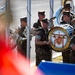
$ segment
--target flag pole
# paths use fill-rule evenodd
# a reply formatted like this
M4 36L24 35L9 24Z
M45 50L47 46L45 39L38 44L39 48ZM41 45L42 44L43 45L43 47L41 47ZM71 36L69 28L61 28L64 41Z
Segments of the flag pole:
M54 13L54 0L49 0L50 6L50 18L52 18Z
M7 18L6 16L7 20L8 18L7 23L8 24L6 30L6 46L7 46L10 44L8 43L9 39L9 18L8 14L9 16L10 4L10 0L6 0L6 14Z
M30 59L30 34L31 22L31 0L27 0L27 58Z
M50 18L52 18L54 13L54 0L49 0L50 10ZM52 59L52 49L51 51L51 61Z

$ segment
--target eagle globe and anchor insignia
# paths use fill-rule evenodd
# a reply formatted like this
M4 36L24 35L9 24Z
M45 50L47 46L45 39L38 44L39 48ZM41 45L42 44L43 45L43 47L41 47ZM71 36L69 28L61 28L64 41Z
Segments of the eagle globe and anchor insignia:
M54 50L58 52L61 52L65 50L69 47L70 42L70 38L68 32L66 31L67 30L61 27L53 27L55 28L51 29L48 36L48 40L51 42L50 45L53 49Z

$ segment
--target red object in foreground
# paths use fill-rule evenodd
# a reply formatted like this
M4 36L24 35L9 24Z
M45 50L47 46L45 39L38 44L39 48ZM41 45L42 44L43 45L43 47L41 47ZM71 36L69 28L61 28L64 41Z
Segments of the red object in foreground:
M21 54L17 53L17 57L10 48L11 47L6 47L5 42L4 44L1 40L0 42L0 75L38 75L43 75L39 72L41 71L37 71L37 73L35 72L35 74L34 73L34 72L31 72L34 70L30 70L33 68L30 68L30 62L29 64L30 61L23 57Z

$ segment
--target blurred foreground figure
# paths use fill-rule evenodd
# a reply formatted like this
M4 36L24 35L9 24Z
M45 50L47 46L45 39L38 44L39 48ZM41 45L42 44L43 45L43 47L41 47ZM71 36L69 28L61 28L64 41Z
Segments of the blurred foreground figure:
M30 70L33 68L30 68L30 64L29 60L25 59L26 58L21 55L22 54L17 53L17 56L13 53L10 47L9 46L11 45L8 46L5 44L8 43L9 40L6 42L6 31L9 26L9 24L11 21L10 22L11 17L9 16L9 12L7 9L7 12L0 13L0 75L43 75L41 74L37 71L37 73L35 72L34 74L33 70Z
M30 65L29 60L25 59L26 58L21 55L22 54L17 53L17 56L14 54L10 48L11 47L6 46L6 44L7 42L8 44L8 40L6 43L6 31L7 25L8 24L6 18L6 14L4 13L2 14L0 14L0 75L41 75L43 74L38 74L39 72L34 74L33 70L30 70L33 68L30 68Z
M30 66L29 60L25 59L23 56L18 53L17 55L19 56L17 58L16 56L12 51L11 53L12 49L11 51L9 47L6 47L5 43L0 39L0 75L44 75L39 73L41 72L39 71L38 70L36 74L36 72L34 73L32 69L31 71L32 67L31 69Z

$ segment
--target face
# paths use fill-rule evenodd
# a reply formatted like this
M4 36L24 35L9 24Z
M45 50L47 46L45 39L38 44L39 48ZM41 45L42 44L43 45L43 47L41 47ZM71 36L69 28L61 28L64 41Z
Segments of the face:
M67 11L70 11L70 8L66 8L63 10Z
M44 23L45 28L48 28L48 24L46 23Z
M26 27L27 26L27 22L21 21L21 25L22 27Z
M64 14L63 19L65 22L69 22L70 21L70 17L66 15L65 16Z
M45 15L40 15L39 13L38 17L40 21L41 20L45 18Z
M41 22L42 27L45 29L49 28L48 27L48 24L46 23Z

